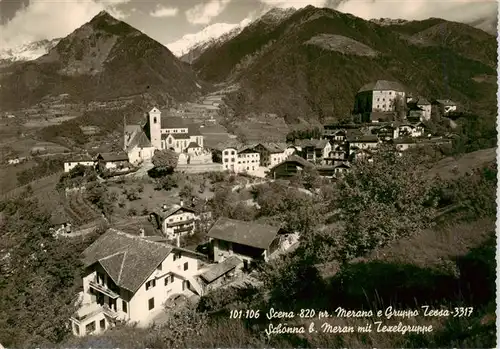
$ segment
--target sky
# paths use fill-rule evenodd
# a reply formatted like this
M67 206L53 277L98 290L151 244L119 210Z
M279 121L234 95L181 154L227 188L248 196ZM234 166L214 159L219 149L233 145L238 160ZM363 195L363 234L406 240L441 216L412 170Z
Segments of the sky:
M0 50L17 46L28 42L65 36L88 21L101 10L105 10L118 19L123 20L166 46L187 34L197 33L208 25L216 23L239 23L246 19L253 19L273 7L293 7L300 8L310 4L319 7L329 7L367 19L380 18L424 19L431 17L439 17L454 21L469 22L487 17L497 18L497 0L309 0L160 0L0 0Z

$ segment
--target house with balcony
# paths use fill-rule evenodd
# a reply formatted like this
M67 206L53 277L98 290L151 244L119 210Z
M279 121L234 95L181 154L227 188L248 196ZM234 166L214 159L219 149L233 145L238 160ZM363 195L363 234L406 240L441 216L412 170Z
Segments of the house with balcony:
M287 147L283 144L273 143L260 143L252 148L260 154L260 166L269 168L274 166L282 162L286 159L288 155L286 151Z
M204 256L195 252L135 236L113 229L109 229L84 251L82 260L85 268L83 279L83 290L79 295L79 310L70 318L73 335L80 336L100 333L119 322L136 323L141 326L147 326L153 319L164 311L162 304L172 296L180 294L190 296L195 294L202 295L203 291L195 277L199 272Z
M324 164L326 158L328 158L332 147L330 143L327 139L309 139L305 140L296 140L295 145L301 149L300 153L303 158L310 162L320 164Z
M378 137L380 141L385 142L389 142L398 137L397 130L392 124L386 124L379 127L372 129L372 134L374 134Z
M336 165L343 162L347 160L348 148L348 147L346 143L340 144L336 144L336 143L332 145L332 149L329 155L325 160L326 165Z
M239 258L243 263L243 269L247 269L254 263L259 261L266 262L278 255L280 251L284 251L298 241L298 235L293 233L287 232L280 228L269 225L237 220L221 217L214 224L207 234L210 240L211 247L213 251L213 258L215 262L219 263L230 257L235 256Z
M188 235L194 233L196 222L199 218L195 210L184 206L184 202L170 206L163 205L160 210L150 213L150 219L155 227L161 230L167 239L172 239L177 238L183 235Z
M298 175L305 169L315 168L315 165L301 157L296 155L292 155L285 160L281 163L271 168L268 173L268 177L275 179L287 179L294 176Z

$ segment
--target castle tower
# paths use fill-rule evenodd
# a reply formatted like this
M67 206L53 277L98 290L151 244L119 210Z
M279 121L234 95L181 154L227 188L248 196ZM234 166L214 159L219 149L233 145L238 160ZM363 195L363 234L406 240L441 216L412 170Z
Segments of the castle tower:
M150 130L149 131L151 144L154 148L158 149L162 149L161 144L161 112L158 108L154 107L149 113L149 126Z

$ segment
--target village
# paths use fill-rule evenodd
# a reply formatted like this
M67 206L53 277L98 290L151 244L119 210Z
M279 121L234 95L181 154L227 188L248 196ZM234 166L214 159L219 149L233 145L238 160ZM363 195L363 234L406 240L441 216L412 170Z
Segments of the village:
M240 283L257 282L252 276L256 266L294 249L299 245L299 233L270 225L221 217L215 220L201 200L185 202L181 199L166 200L155 208L146 208L142 213L147 219L136 225L133 217L112 224L84 253L86 274L83 278L83 289L78 296L80 308L71 319L73 334L77 336L100 333L120 322L133 323L146 326L163 321L166 309L196 300L215 289ZM352 163L360 159L370 160L381 144L393 144L399 153L413 147L437 144L447 144L451 141L443 137L435 137L426 130L426 124L434 113L445 116L457 109L457 104L448 100L438 100L431 103L424 98L410 96L399 83L380 80L362 87L356 97L354 110L359 119L355 122L347 122L324 126L324 132L321 138L297 139L292 142L264 142L245 144L232 139L208 146L201 130L205 125L195 124L171 111L152 107L144 125L124 125L123 140L123 151L92 156L86 153L73 156L64 163L64 173L69 174L81 168L98 169L100 183L144 176L154 167L153 160L155 152L168 151L177 156L174 172L184 174L228 173L247 180L235 184L232 191L249 186L289 179L311 169L327 180L334 180L350 169ZM54 224L53 233L60 238L77 236L96 229L91 218L84 222L61 217ZM183 241L195 234L203 234L205 243L187 245ZM84 187L66 188L66 193L85 191ZM82 200L74 206L90 206Z

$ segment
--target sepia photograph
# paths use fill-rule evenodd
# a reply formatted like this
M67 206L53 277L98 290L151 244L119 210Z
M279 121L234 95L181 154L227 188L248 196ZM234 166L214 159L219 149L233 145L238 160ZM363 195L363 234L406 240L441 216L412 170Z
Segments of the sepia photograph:
M489 0L0 0L0 349L129 348L497 348L497 231L498 1Z

